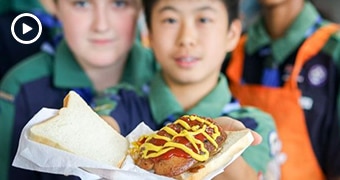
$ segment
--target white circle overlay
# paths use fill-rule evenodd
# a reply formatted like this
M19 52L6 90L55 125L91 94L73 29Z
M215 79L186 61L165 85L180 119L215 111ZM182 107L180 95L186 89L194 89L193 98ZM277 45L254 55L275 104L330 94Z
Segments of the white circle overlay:
M38 40L42 32L42 26L40 20L34 15L30 13L23 13L19 15L15 17L15 18L12 22L11 27L11 31L12 35L16 41L20 42L18 43L27 44L31 44ZM17 36L14 30L15 23L21 18L23 17L30 17L34 19L38 24L39 30L37 35L33 39L26 41L19 38Z

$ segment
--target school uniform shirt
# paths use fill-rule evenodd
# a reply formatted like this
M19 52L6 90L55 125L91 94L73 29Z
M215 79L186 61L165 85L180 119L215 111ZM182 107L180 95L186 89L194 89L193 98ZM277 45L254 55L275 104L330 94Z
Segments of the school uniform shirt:
M63 105L63 99L70 90L74 90L78 93L90 104L92 103L92 98L96 92L94 92L93 85L89 78L74 58L70 50L63 40L57 48L54 55L43 52L36 55L20 63L7 74L1 82L0 87L0 142L1 146L0 151L0 179L52 179L56 177L42 173L28 171L13 167L9 168L17 149L20 132L27 122L43 107L60 109ZM129 83L137 87L141 86L151 79L158 67L150 50L146 49L136 42L133 46L129 54L121 81L123 83ZM65 176L60 177L65 179Z
M117 102L117 106L109 114L118 122L121 133L125 136L129 134L139 123L143 122L153 130L157 130L170 122L172 122L181 116L187 114L194 114L214 118L225 115L239 120L244 123L247 127L259 133L264 138L261 144L257 146L249 147L243 154L244 159L257 171L260 173L265 173L276 154L277 144L275 144L276 132L276 128L271 116L251 107L240 107L238 103L234 101L228 89L228 85L225 76L221 75L215 88L205 97L192 108L187 111L183 109L170 90L159 73L157 74L150 84L150 91L148 96L141 96L137 94L132 90L123 89L118 92L113 99ZM105 104L101 104L101 106L105 106Z
M340 40L340 32L333 34L319 53L304 64L297 78L298 87L302 94L300 100L300 105L303 111L308 130L308 134L316 157L319 164L326 177L340 176L340 153L339 117L339 113L340 108L336 105L336 100L339 96ZM248 29L246 42L244 48L245 52L243 70L241 73L241 85L262 85L268 87L282 87L292 72L298 51L303 42L321 27L330 23L322 18L310 2L305 2L304 8L281 39L272 40L266 31L263 19L259 20L258 22ZM312 43L309 48L314 48ZM225 67L221 71L226 72Z

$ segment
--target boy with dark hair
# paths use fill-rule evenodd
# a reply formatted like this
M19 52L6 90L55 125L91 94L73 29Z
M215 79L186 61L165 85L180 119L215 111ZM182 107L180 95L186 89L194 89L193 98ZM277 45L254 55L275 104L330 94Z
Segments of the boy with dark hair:
M276 122L278 128L278 132L283 144L283 151L287 156L287 161L282 167L282 179L315 179L313 180L340 178L340 157L339 108L336 101L339 96L340 38L339 27L323 19L312 4L308 1L302 0L259 0L262 7L262 16L260 20L248 29L247 34L242 37L236 49L232 53L228 67L223 69L230 81L231 89L241 104L255 106L271 114ZM303 167L297 171L295 167Z
M276 136L275 126L270 116L252 107L241 108L229 92L227 81L223 75L219 72L226 53L233 50L239 39L242 27L238 16L238 0L177 0L144 0L144 4L147 23L149 27L150 44L161 67L161 70L150 83L148 97L141 97L132 91L122 89L111 98L117 102L117 106L114 110L105 108L105 104L98 104L98 109L104 110L98 113L105 115L109 115L115 119L104 118L125 136L131 131L142 121L155 130L185 114L195 114L215 118L221 116L229 116L239 120L248 127L262 135L263 140L260 145L248 148L243 155L225 170L218 178L257 179L261 173L269 173L268 166L276 154L275 148ZM273 167L280 165L273 163Z

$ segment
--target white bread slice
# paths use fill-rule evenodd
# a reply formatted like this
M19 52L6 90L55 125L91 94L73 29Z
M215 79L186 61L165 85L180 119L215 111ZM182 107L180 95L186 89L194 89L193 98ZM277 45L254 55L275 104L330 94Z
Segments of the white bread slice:
M57 115L32 127L29 132L29 138L34 141L67 151L74 154L94 160L117 167L120 167L126 156L128 148L128 141L96 114L78 94L71 90L64 99L64 107L60 109Z
M227 132L227 138L222 147L221 151L214 156L206 162L204 164L204 168L199 169L199 171L195 173L186 172L181 174L179 178L177 179L192 180L200 180L210 174L210 173L215 171L221 168L226 165L226 162L230 162L233 158L240 154L252 143L254 139L250 131L251 130L246 129L245 130L235 131L231 131Z

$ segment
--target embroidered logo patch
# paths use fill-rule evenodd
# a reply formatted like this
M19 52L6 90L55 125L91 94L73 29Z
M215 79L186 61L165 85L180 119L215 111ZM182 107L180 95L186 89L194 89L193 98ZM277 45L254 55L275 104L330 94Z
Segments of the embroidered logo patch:
M308 73L308 79L311 84L315 86L320 86L326 81L327 77L327 72L326 68L322 65L315 65L311 67Z

